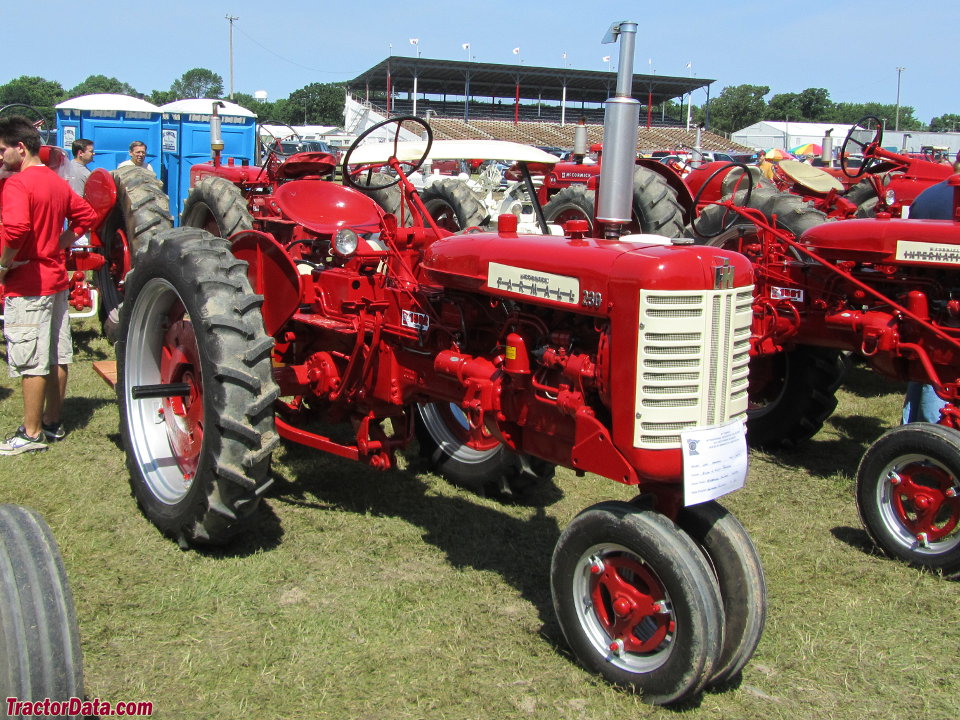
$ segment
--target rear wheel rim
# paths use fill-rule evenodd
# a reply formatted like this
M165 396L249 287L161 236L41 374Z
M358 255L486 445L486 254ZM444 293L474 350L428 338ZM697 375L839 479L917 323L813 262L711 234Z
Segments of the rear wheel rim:
M568 221L575 220L586 220L592 229L592 218L587 215L583 210L575 207L563 208L551 218L549 222L554 223L563 227Z
M484 429L482 441L477 441L470 436L468 418L459 407L451 403L431 403L418 406L421 416L430 435L445 454L459 461L469 464L481 464L497 453L501 447L501 443Z
M671 655L676 631L676 621L668 595L661 581L636 553L619 544L601 543L588 548L578 560L571 589L576 613L585 636L597 654L614 666L631 673L648 673L664 665Z
M153 495L163 503L174 505L189 495L199 464L203 438L203 389L199 350L193 328L180 295L170 283L160 278L151 278L139 293L129 321L128 344L126 350L125 381L129 436L144 478ZM134 386L185 383L191 388L188 395L180 397L133 399L130 393Z
M455 210L451 205L443 201L436 200L430 203L427 208L438 227L453 232L457 232L462 229Z

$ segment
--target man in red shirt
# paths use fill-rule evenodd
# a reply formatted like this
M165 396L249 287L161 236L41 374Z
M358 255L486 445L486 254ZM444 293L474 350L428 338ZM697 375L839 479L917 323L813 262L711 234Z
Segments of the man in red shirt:
M4 328L10 377L21 377L24 406L23 424L0 445L0 456L45 450L47 441L61 439L64 435L60 414L66 390L68 366L72 361L72 344L68 316L68 281L65 250L74 241L94 227L97 217L90 205L70 189L69 185L39 160L41 140L33 125L23 117L0 118L0 156L5 170L13 174L4 180L0 199L0 280L5 298ZM70 220L70 230L63 231L65 219Z

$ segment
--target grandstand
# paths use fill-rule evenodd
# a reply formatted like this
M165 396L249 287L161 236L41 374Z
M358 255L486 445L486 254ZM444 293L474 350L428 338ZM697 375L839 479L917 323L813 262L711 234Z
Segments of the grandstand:
M616 92L616 72L607 72L401 57L391 56L346 83L348 105L355 104L361 108L346 108L346 131L358 133L379 118L413 114L428 120L438 139L500 139L540 146L572 147L574 126L582 117L587 126L589 143L602 142L604 101ZM709 89L714 80L651 75L634 75L633 94L642 104L637 148L639 152L671 151L696 145L696 130L686 130L686 123L665 115L662 108L665 101L683 98L685 94L704 89L709 103ZM703 151L743 151L747 148L704 130L699 141Z

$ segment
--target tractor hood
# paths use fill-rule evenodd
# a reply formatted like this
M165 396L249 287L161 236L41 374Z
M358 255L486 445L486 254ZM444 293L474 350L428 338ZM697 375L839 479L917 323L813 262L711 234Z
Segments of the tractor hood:
M752 270L748 261L740 254L704 246L670 244L671 240L654 236L632 236L630 240L575 239L550 236L484 233L448 236L429 245L422 265L430 282L453 288L570 309L579 306L591 314L609 315L617 298L632 297L636 303L635 291L641 289L681 291L746 286L752 284Z
M890 264L915 263L934 265L948 265L956 267L960 264L960 224L951 221L937 220L910 220L877 218L824 223L805 232L800 239L803 244L825 259L833 261L844 260Z

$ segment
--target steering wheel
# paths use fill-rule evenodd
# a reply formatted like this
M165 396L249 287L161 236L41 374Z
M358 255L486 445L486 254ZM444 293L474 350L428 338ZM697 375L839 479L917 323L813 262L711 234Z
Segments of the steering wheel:
M272 158L278 155L282 154L281 141L291 138L295 138L297 142L302 141L302 137L293 127L286 123L271 121L258 123L257 132L257 137L261 147L261 154L266 153L261 166L265 167ZM277 135L267 127L268 125L281 126L290 130L289 134L281 136ZM261 139L264 134L268 135L272 138L269 142Z
M399 183L403 178L398 174L396 178L388 182L374 182L384 177L386 173L373 173L378 169L392 166L390 161L394 160L408 167L403 172L407 174L414 172L422 166L431 149L433 137L432 130L427 122L417 116L398 116L373 125L357 137L343 157L342 166L343 184L362 191L379 190L391 187ZM354 153L367 137L390 124L396 125L392 139L392 153L387 160L368 163L352 169L348 169L351 164L350 160ZM405 122L412 122L422 127L427 137L424 151L416 162L398 161L396 157L400 140L400 132ZM366 180L359 179L366 174Z
M23 115L22 110L26 110L35 117L32 120L33 126L39 133L44 144L50 144L50 134L51 130L45 128L48 123L48 119L35 107L31 105L23 103L13 103L0 107L0 117L6 117L16 115ZM27 120L31 120L28 116Z
M875 116L863 116L852 126L840 148L840 163L841 169L846 176L852 179L858 178L872 168L879 164L876 158L867 158L867 149L873 146L880 147L883 136L883 128L881 120ZM849 166L847 149L850 143L860 148L863 159L861 166L852 173ZM873 121L876 125L875 135L869 143L864 143L854 138L855 131L859 129L869 130L868 121Z
M732 205L740 184L745 178L747 182L745 196L739 204L744 207L749 207L753 186L753 178L746 164L740 163L727 163L716 169L701 186L694 197L692 207L696 210L705 191L717 177L723 173L732 172L734 168L740 168L743 172L737 180L730 195L730 201ZM740 216L737 212L733 211L728 208L717 231L708 234L701 232L697 224L698 216L690 223L694 232L703 239L712 239L726 232L736 224Z

